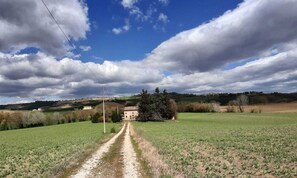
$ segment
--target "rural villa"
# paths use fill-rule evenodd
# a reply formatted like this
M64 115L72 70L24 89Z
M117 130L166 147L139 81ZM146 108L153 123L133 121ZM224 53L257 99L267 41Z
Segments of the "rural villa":
M125 107L124 110L124 116L123 120L135 120L139 113L138 112L138 106L128 106L130 107Z
M91 106L85 106L84 105L83 110L92 110L94 108Z

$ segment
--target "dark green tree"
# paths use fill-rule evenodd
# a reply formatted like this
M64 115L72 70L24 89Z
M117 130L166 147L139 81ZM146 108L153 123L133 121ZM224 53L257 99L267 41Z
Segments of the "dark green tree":
M151 106L152 116L151 120L160 121L164 120L164 118L162 116L163 101L162 100L162 92L161 94L159 88L157 88L156 87L155 92L152 96L151 94Z
M99 122L101 115L99 112L96 112L91 118L91 122L94 123L99 123Z
M139 95L141 96L139 107L139 115L137 119L137 120L142 121L162 121L166 120L171 119L174 117L176 118L176 111L177 109L176 104L173 100L171 101L169 96L165 89L161 94L159 88L156 88L154 93L153 94L149 94L146 89L141 91L143 92Z
M143 121L147 121L151 119L153 114L152 115L151 102L152 104L150 94L146 91L148 90L142 90L142 94L141 92L140 97L141 95L139 107L138 112L139 110L139 115L136 120Z
M111 118L112 122L117 123L115 122L120 122L122 119L120 114L116 111L112 111L112 115Z

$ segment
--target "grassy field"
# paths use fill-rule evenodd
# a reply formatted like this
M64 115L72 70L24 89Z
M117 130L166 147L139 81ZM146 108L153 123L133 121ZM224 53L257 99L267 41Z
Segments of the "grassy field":
M135 121L133 124L137 131L153 144L157 148L168 164L172 166L177 172L182 172L189 177L220 176L227 177L233 176L256 177L254 176L269 177L273 176L280 177L297 177L297 113L283 114L271 114L229 113L205 113L201 114L191 113L180 113L178 121L140 123Z
M83 150L96 146L102 140L108 136L109 134L104 135L102 132L103 128L103 124L93 124L90 122L78 122L80 123L75 123L51 126L5 131L0 131L0 146L1 150L0 155L0 177L5 177L9 175L13 177L43 177L44 173L48 173L52 171L58 171L59 166L67 165L71 158L77 153L83 153ZM107 123L107 133L114 126L118 132L120 124Z

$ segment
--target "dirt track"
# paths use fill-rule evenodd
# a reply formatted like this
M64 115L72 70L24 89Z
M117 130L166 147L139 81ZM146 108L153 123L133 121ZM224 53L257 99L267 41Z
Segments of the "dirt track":
M130 123L126 123L123 127L119 133L118 133L107 142L105 143L87 160L85 162L77 172L71 176L69 177L73 178L77 178L98 177L105 177L107 176L100 173L108 171L104 170L106 166L102 166L102 164L108 164L108 160L102 160L103 157L108 154L111 148L115 143L117 141L121 141L118 139L122 134L126 134L124 135L124 139L125 140L120 143L119 142L116 144L121 144L120 149L122 150L115 150L117 151L121 151L120 159L124 161L120 165L120 166L115 168L113 167L113 171L122 172L123 172L123 177L128 178L135 178L140 177L139 168L139 164L137 161L137 157L135 152L131 141L130 130ZM116 174L108 176L109 177L115 177L113 176ZM125 133L123 133L125 129L126 127L126 129Z
M130 128L130 123L128 123L126 131L123 145L122 149L122 153L124 158L124 177L127 178L131 178L131 177L135 178L139 177L139 172L138 174L139 166L139 165L137 161L136 154L133 148L132 141L131 143Z

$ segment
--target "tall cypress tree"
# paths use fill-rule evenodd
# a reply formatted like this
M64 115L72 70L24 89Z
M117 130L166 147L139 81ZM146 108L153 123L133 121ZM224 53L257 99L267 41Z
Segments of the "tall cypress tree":
M145 121L149 120L152 116L151 101L151 99L150 94L146 91L148 90L142 90L140 102L139 107L139 117L138 115L137 120L141 121Z

